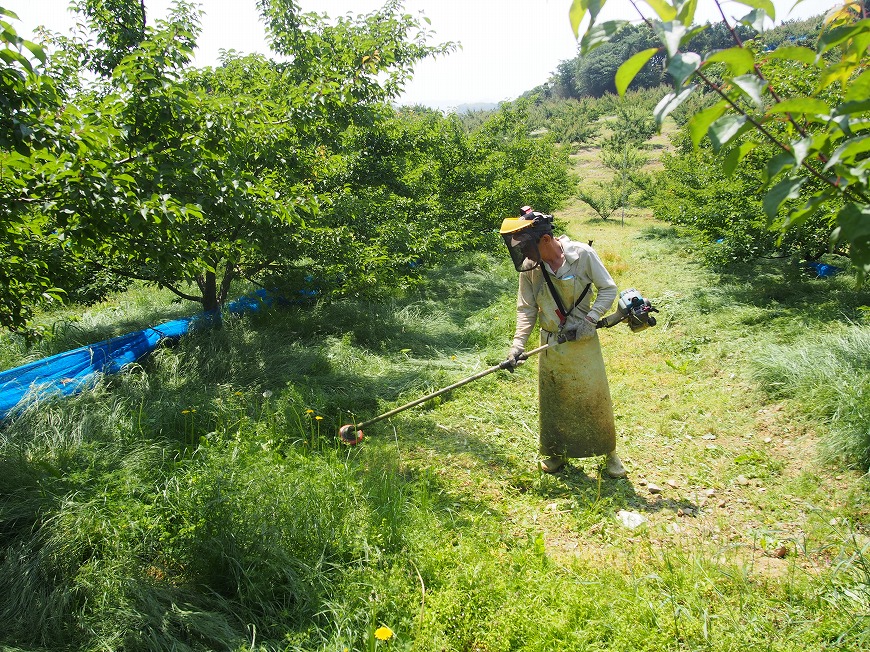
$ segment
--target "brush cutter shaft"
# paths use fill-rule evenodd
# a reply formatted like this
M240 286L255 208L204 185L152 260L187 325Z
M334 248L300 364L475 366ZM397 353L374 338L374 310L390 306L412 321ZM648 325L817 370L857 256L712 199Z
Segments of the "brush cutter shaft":
M355 425L354 428L359 430L377 422L432 399L445 393L488 375L502 369L507 368L505 362L502 362L489 368L425 396L361 423ZM562 342L552 342L522 354L519 360L524 360L543 351L553 346L556 346Z

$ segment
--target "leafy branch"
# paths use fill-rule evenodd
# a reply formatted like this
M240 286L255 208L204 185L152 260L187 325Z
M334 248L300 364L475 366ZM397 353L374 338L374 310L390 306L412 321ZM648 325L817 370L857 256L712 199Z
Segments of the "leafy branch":
M784 231L809 219L825 205L835 201L840 207L832 223L831 245L847 244L861 283L870 270L870 197L867 153L870 149L870 138L863 131L870 109L870 71L868 67L870 24L863 2L848 0L828 11L814 49L790 45L764 54L769 62L782 61L781 65L808 66L816 76L813 91L806 93L792 92L789 97L777 91L762 70L758 57L726 19L720 0L714 0L736 45L703 55L688 50L691 39L711 26L693 26L696 2L681 0L647 0L658 20L647 17L634 0L635 11L657 36L661 45L637 53L622 64L614 77L617 89L621 95L644 65L655 55L663 55L674 86L653 111L659 128L665 118L700 87L706 87L721 99L714 105L694 112L688 126L696 148L706 136L716 152L724 155L723 169L731 174L747 154L763 141L772 143L781 153L769 155L766 166L767 188L762 205L769 222ZM590 19L580 43L585 53L612 39L626 21L596 22L606 0L573 0L570 13L571 24L578 37L580 24L588 13ZM760 32L766 19L775 20L775 10L771 0L734 0L751 11L737 21ZM794 131L795 139L782 139L769 125L785 118L783 124ZM714 82L707 69L716 64L723 64L722 83ZM789 208L785 217L779 215L784 203L805 197L804 204ZM822 184L810 193L803 189L809 178ZM794 116L803 116L803 125Z

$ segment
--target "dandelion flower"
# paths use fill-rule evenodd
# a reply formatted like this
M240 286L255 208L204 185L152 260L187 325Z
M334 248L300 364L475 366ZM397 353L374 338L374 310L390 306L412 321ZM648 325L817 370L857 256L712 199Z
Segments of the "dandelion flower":
M315 417L315 420L323 420L323 417L319 415Z
M314 413L314 410L312 409L307 409L305 413L306 415L310 415Z
M377 639L382 641L386 641L393 637L394 633L389 627L385 626L381 626L376 630L374 634Z

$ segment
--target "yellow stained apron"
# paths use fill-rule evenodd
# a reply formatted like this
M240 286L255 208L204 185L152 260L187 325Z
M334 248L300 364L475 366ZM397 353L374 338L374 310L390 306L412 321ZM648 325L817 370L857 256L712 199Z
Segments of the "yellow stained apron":
M604 362L597 333L593 337L580 341L570 341L543 351L539 356L539 397L540 453L545 456L558 456L579 458L605 454L615 450L616 445L614 416ZM557 306L545 282L537 295L542 345L556 340L559 323L555 313ZM579 286L577 279L560 280L551 275L551 279L565 306L572 306L585 285ZM567 325L568 329L585 317L589 299L585 299L569 316Z

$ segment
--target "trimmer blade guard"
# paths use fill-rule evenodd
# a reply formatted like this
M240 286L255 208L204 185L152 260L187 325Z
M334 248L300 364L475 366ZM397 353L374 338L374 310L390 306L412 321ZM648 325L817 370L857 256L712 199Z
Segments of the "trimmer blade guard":
M362 430L357 430L355 426L351 424L342 426L339 430L339 438L342 443L349 446L354 446L358 444L362 441L364 436Z

